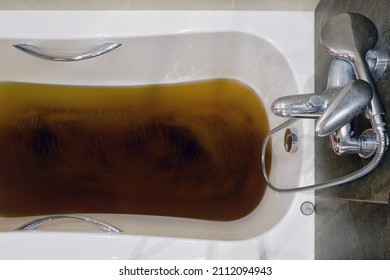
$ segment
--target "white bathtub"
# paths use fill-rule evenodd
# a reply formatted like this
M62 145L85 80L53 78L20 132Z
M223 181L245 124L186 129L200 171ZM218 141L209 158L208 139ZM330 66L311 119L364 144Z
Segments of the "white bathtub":
M242 12L212 11L166 11L162 12L132 11L49 11L0 11L0 58L3 65L0 69L0 81L15 81L60 84L101 85L132 85L181 82L217 78L230 78L242 81L252 87L259 95L269 114L270 128L284 121L270 114L270 105L276 98L286 95L313 91L314 55L314 15L310 12ZM222 222L166 217L127 215L90 214L122 229L124 233L108 234L96 232L79 224L57 223L37 231L13 232L12 229L35 217L0 218L0 258L98 258L183 259L258 259L310 259L314 257L314 215L306 216L300 212L300 205L306 201L314 202L313 193L279 194L267 189L264 198L255 210L244 218L229 222ZM283 132L272 138L273 151L271 173L271 180L278 185L287 186L309 185L314 182L314 141L312 121L301 121L295 125L299 133L299 147L297 153L285 153L283 146ZM105 55L79 62L53 62L36 58L21 52L11 45L21 43L29 43L59 52L85 49L105 42L117 42L123 44L119 48Z

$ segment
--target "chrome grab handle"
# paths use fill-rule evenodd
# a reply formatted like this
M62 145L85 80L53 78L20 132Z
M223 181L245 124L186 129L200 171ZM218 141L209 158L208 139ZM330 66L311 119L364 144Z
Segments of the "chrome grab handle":
M16 48L22 51L39 58L54 61L67 62L78 61L93 58L102 55L111 51L117 48L122 45L119 43L105 43L98 46L84 53L71 56L62 56L49 53L40 49L40 48L30 44L18 44L12 45Z
M26 223L14 229L15 230L34 230L38 228L40 226L57 220L66 219L80 220L81 221L86 222L98 228L103 231L117 233L122 232L122 230L110 224L94 218L86 216L76 215L51 215L53 216L49 216L41 218L36 219Z

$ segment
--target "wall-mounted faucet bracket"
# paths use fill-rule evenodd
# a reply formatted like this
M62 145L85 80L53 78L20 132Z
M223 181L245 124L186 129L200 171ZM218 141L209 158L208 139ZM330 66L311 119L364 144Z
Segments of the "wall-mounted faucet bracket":
M386 50L380 50L374 49L368 51L365 58L368 65L373 78L376 83L382 76L387 68L389 61L389 56Z
M368 158L375 154L376 147L376 140L375 133L373 129L368 129L363 132L359 137L355 136L350 124L347 124L340 129L330 135L332 146L334 151L337 155L348 154L357 154L363 158Z

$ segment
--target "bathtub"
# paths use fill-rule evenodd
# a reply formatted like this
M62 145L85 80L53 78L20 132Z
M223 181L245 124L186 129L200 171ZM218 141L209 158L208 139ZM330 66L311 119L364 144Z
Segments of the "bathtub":
M241 81L250 86L260 97L267 111L270 128L285 121L271 114L270 105L276 98L291 94L313 92L314 54L314 14L310 12L161 11L0 11L0 25L4 27L0 33L1 62L0 81L9 81L73 85L114 86L176 83L218 78L228 78ZM94 214L82 213L105 221L121 229L122 233L102 233L80 223L58 222L33 231L12 231L17 227L37 217L0 218L0 258L105 259L137 259L314 259L314 215L302 215L300 208L305 201L314 202L313 192L285 194L277 193L267 189L261 202L255 210L241 219L224 222L168 217L114 214ZM314 183L314 145L313 122L300 120L295 126L299 135L299 147L296 153L285 153L283 146L283 132L272 137L272 152L271 181L280 186L302 186ZM122 44L119 48L98 57L77 62L54 62L33 57L13 47L14 44L29 43L62 53L84 49L107 42L116 42Z

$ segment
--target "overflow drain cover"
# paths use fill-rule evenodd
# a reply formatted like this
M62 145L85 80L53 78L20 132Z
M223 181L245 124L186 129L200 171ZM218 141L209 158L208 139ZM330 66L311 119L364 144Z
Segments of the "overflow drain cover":
M286 152L289 152L294 153L297 151L298 147L298 138L297 129L293 128L289 128L285 131L284 140L284 145Z
M315 210L315 207L313 203L308 201L307 201L303 203L302 204L300 208L300 209L303 214L307 216L313 214Z

